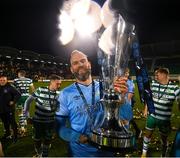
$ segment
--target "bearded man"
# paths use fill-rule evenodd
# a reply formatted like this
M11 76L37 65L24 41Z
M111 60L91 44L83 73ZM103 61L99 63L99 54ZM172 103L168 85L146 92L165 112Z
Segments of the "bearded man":
M62 90L60 93L58 101L60 102L59 110L56 114L57 126L58 135L63 139L69 142L69 156L80 157L97 157L102 156L106 157L109 156L113 156L113 153L111 152L101 150L91 145L88 140L91 136L93 123L93 120L96 120L102 116L103 110L101 106L97 103L100 101L100 93L99 82L92 79L91 72L91 65L86 55L78 50L74 50L71 55L70 60L71 68L70 66L71 71L76 78L76 82ZM118 80L114 83L115 91L120 92L125 94L127 91L126 78L118 78ZM66 127L66 120L69 119L70 127Z

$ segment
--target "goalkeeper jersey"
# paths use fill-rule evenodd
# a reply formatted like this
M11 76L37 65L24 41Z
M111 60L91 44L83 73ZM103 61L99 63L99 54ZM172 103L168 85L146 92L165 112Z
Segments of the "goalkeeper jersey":
M60 104L60 108L58 112L56 112L57 117L59 116L64 117L68 117L72 131L71 132L72 135L73 131L77 132L76 133L82 134L89 135L91 130L92 126L95 126L95 120L101 119L98 117L102 117L103 109L102 111L102 106L98 106L98 103L100 99L99 82L95 81L94 80L95 86L95 104L97 105L92 105L92 84L88 85L88 86L80 84L78 84L83 94L86 99L90 109L92 110L89 114L87 107L84 103L79 93L75 84L75 83L66 88L60 93L59 100ZM69 140L70 142L70 148L72 156L80 157L99 156L109 156L107 155L112 153L107 152L103 152L99 150L93 146L88 144L82 144L77 141L73 140ZM63 134L64 135L69 134L66 130L62 130ZM91 118L96 118L92 121ZM66 136L70 138L72 136Z

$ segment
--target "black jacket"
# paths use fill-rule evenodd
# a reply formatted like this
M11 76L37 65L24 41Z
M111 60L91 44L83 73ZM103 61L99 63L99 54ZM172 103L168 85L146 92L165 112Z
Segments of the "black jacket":
M8 83L4 86L0 86L0 113L10 112L11 110L15 108L15 105L11 105L11 106L9 105L10 101L14 101L14 103L16 103L20 97L21 95L13 86Z

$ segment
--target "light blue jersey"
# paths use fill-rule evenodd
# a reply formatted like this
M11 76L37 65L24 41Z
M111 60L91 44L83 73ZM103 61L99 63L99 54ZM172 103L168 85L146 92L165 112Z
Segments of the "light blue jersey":
M121 106L119 110L119 117L120 119L129 121L133 118L132 105L131 107L132 101L133 100L128 101L128 93L134 93L134 84L132 80L128 79L127 81L128 91L126 95L125 96L126 103L122 105Z
M135 89L134 85L133 80L128 79L127 81L128 91L126 97L128 94L129 93L133 93L134 95L134 87ZM129 103L132 104L132 100L130 100Z
M95 105L92 105L92 84L88 85L88 86L80 84L78 84L89 106L85 105L77 89L75 84L73 84L66 88L61 92L59 97L60 107L58 112L56 113L57 117L57 121L60 122L60 130L58 131L60 136L65 140L70 142L70 144L71 156L82 157L82 156L87 157L91 156L92 157L103 156L107 156L107 153L110 157L114 155L109 155L109 153L103 152L92 146L88 144L82 144L78 142L79 138L80 135L83 134L87 135L87 136L91 134L91 129L94 124L95 120L94 118L96 118L102 116L102 107L97 104L97 103L100 99L99 82L95 81L94 80L95 86ZM66 117L69 119L69 120L71 128L66 128L64 123L65 119L62 119ZM88 113L88 107L90 111Z
M71 123L71 128L78 132L86 134L89 134L89 131L87 131L87 126L89 119L88 115L87 107L84 103L74 83L72 85L67 88L66 88L61 92L59 97L60 107L59 111L55 114L57 115L64 116L68 116ZM94 109L96 107L91 107L97 105L91 105L92 97L92 84L88 85L90 86L81 85L83 84L78 84L80 87L86 99L89 106ZM100 100L99 87L99 83L95 81L95 103L96 103Z

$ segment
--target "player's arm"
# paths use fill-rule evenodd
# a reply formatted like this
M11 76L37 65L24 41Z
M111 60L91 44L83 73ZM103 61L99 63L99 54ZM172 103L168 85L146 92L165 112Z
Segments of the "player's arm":
M131 101L134 95L134 93L128 93L128 99L127 97L128 101Z
M64 140L70 142L74 142L72 141L77 142L81 142L79 141L81 134L82 133L77 132L70 128L66 127L66 125L67 117L61 116L56 115L56 129L59 136Z
M147 117L148 113L148 109L147 104L144 105L143 116L146 117Z
M134 95L134 91L135 87L133 81L131 80L128 85L128 93L127 98L129 102L131 102L132 105L132 100Z
M35 90L35 86L34 88L33 82L30 86L30 87L32 94Z
M76 131L71 128L66 126L67 125L66 123L68 119L69 113L69 111L67 107L67 94L65 94L62 92L61 91L58 99L60 106L59 104L59 109L56 113L56 130L59 136L60 137L64 140L70 142L75 142L86 143L88 139L88 137L79 132Z
M36 88L38 89L31 95L27 98L24 104L24 108L23 112L24 110L24 115L27 117L29 117L29 110L32 103L39 95L41 93L40 88Z
M13 97L13 101L12 99L9 104L12 105L13 105L18 101L21 96L20 92L17 90L16 91L16 87L15 89L12 85L10 88L10 91Z
M178 107L180 111L180 87L178 86L176 86L174 94L175 94L176 98L175 97L176 101L176 102L178 106Z
M33 95L30 95L26 100L24 104L24 108L23 112L24 110L24 115L27 117L29 117L29 111L31 104L35 99Z

